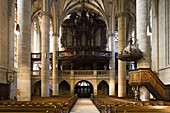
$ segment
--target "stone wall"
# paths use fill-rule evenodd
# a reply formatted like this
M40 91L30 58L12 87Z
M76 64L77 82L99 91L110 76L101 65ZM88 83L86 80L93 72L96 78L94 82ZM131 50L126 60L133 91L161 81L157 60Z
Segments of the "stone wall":
M14 15L15 7L14 0L1 0L0 3L0 36L0 83L7 83L6 78L7 71L14 71ZM10 98L14 98L14 96L16 96L15 90L16 92L16 76L15 74L15 79L13 83L11 83L10 94Z
M4 69L0 69L0 83L6 83L6 72L7 70L5 69L8 69L8 52L7 54L8 50L8 18L9 20L8 15L8 1L1 0L0 3L0 19L1 17L0 22L0 65L2 68L6 68Z

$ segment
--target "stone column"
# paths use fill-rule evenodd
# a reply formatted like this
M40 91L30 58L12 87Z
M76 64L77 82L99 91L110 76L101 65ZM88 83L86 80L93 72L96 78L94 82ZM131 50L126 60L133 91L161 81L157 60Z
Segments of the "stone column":
M8 33L9 38L8 41L9 39L8 46L9 44L8 55L8 68L12 70L14 70L14 16L15 12L14 14L15 10L15 5L14 1L10 0L8 0L8 4L10 5L8 8L9 11L8 12L9 23L7 24L9 24Z
M111 54L110 65L109 74L110 78L109 85L109 95L115 95L115 56L114 45L115 47L114 40L114 36L113 35L109 35L111 36L109 37L111 41Z
M38 45L37 43L37 52L40 53L41 51L41 38L40 27L38 25L37 32L38 30L37 35L38 36L37 39L38 37L37 41Z
M159 30L158 27L159 29L159 24L158 9L158 2L157 0L153 0L151 1L152 5L152 71L159 73Z
M98 89L97 91L97 85L98 84L94 85L94 87L93 91L94 95L97 95L98 91L97 93Z
M93 90L94 95L97 95L98 92L97 92L99 90L97 88L98 87L98 76L96 76L96 79L94 80L94 84L92 84L94 89ZM97 75L97 73L96 74ZM96 71L97 72L97 71Z
M9 46L8 53L8 69L14 70L14 20L15 4L13 0L8 0L8 10L9 14L8 12L9 20L9 21L8 36L9 34L8 38L9 37L8 41L9 39L8 46ZM14 97L16 97L17 82L16 75L15 73L14 75L14 82L10 84L10 99L14 99Z
M40 41L39 37L40 39L39 35L39 31L37 27L36 36L37 36L36 39L36 51L35 49L36 53L39 53L40 51Z
M39 28L39 44L40 42L39 47L39 51L41 54L41 48L42 40L41 36L42 38L40 26Z
M139 60L138 60L137 64L137 68L150 68L150 58L151 54L150 47L150 39L147 35L147 27L149 18L148 17L148 0L137 0L136 3L136 7L137 7L136 11L137 25L136 23L137 31L137 36L139 48L143 53L143 59ZM144 86L141 88L140 89L140 99L143 101L148 101L150 98L150 94Z
M34 22L31 22L31 52L34 52Z
M56 51L58 50L58 44L57 40L59 36L57 33L54 33L53 36L53 75L52 73L53 77L53 95L59 95L59 91L58 76L58 65L57 67L58 63Z
M126 74L127 76L126 71L126 62L124 61L118 60L118 97L125 97L126 95ZM123 12L119 14L118 15L118 52L119 54L121 50L122 52L123 47L124 49L125 47L126 40L125 42L126 36L126 16L124 12Z
M112 15L112 18L110 18L109 23L110 23L109 26L109 35L108 36L110 44L109 43L110 46L109 51L111 51L111 57L110 61L109 74L110 78L109 85L109 95L115 95L115 46L114 35L115 21L115 15Z
M74 93L74 86L76 85L75 82L74 70L71 70L70 81L70 94L73 95Z
M18 38L18 64L17 81L17 89L19 90L19 94L17 96L17 101L30 101L31 99L31 65L31 45L31 1L29 0L18 0L18 23L20 26L20 34Z
M42 11L42 37L41 52L41 96L44 97L49 97L49 78L50 74L49 67L49 38L50 22L50 16L48 12L44 11Z

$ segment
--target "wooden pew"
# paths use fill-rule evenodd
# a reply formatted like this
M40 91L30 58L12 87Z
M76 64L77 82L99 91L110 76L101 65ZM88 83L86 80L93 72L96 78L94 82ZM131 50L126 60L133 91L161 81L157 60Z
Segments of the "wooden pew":
M121 106L107 105L108 106L104 105L101 105L101 108L100 113L170 113L170 106Z
M138 101L139 102L123 102L111 101L109 97L106 97L94 96L92 94L91 99L96 107L97 107L100 112L101 113L127 113L125 112L130 113L170 113L170 104L168 102L158 101L157 102L155 101L142 102Z
M49 113L61 113L62 112L59 106L58 105L55 109L54 106L0 106L0 113L13 113L17 112L24 113L46 113L46 111L49 111Z
M36 101L40 99L38 99L30 102L26 102L6 101L0 102L0 113L19 113L17 112L24 113L46 113L47 110L48 112L49 113L69 113L76 102L78 97L76 96L78 95L73 95L75 96L65 97L66 98L62 97L56 96L56 99L55 97L49 98L49 99L48 103L47 101L45 102L41 101L37 102ZM58 99L59 98L61 99ZM54 99L56 100L53 100ZM62 101L63 100L65 101Z

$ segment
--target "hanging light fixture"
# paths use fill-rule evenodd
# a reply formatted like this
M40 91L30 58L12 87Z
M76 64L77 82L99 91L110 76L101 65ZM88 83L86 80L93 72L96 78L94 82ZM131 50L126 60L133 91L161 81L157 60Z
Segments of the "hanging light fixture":
M16 24L16 34L20 34L20 28L19 24Z
M132 43L132 39L130 39L127 47L126 47L121 51L120 52L117 57L119 60L126 61L135 61L139 59L143 58L142 52L133 44Z

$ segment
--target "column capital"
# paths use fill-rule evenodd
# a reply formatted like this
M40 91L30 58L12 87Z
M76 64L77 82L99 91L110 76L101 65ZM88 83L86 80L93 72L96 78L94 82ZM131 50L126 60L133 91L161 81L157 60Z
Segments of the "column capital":
M49 17L51 17L50 13L49 13L45 11L41 11L41 16L45 15Z
M125 18L127 14L125 13L127 12L122 12L117 14L117 19L120 17L124 16Z
M57 32L53 33L53 36L58 36L59 38L59 33L55 33Z

